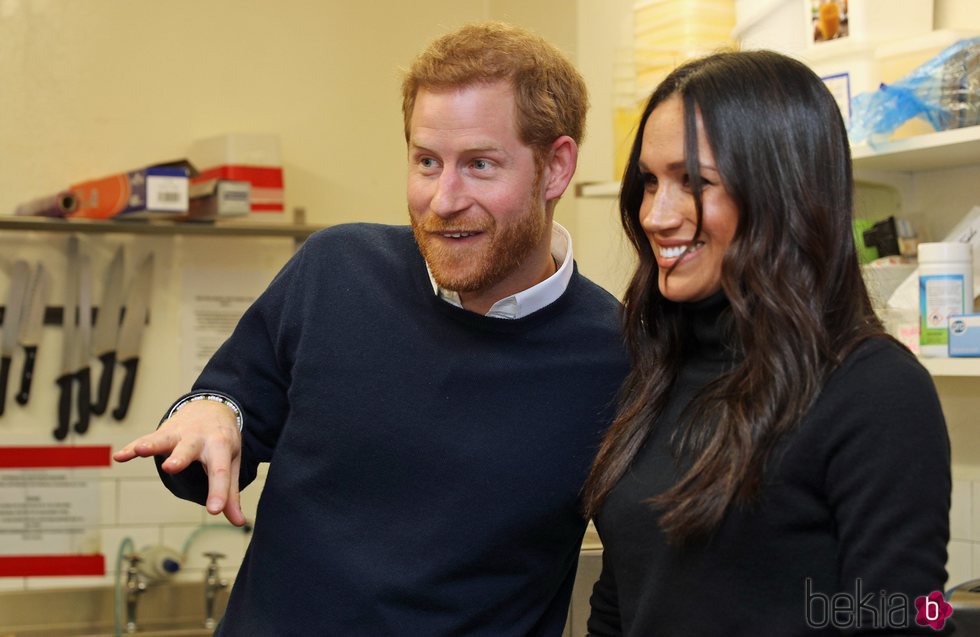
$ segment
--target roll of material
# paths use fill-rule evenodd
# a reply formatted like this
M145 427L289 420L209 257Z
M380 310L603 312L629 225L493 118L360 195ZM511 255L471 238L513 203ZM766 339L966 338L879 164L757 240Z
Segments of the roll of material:
M76 210L79 204L78 197L71 191L66 190L56 194L32 200L19 205L15 211L15 215L25 216L64 217Z

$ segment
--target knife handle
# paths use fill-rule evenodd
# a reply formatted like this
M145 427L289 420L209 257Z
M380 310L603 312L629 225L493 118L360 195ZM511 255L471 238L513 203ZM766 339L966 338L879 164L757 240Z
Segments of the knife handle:
M25 345L24 350L25 356L21 380L21 384L19 392L16 397L18 404L22 405L26 405L28 401L33 377L33 371L37 350L37 346L33 345Z
M57 378L56 382L60 389L58 405L58 424L53 433L56 440L65 440L69 431L69 422L71 410L71 389L74 379L74 374L65 374Z
M11 362L11 358L7 356L0 357L0 416L2 416L5 410L6 394L9 370Z
M139 359L135 357L121 362L125 370L125 375L121 387L119 403L117 407L112 413L113 418L119 421L123 420L126 416L132 396Z
M115 351L109 351L99 356L102 366L97 392L96 402L91 405L91 412L97 415L101 415L105 413L108 407L109 399L116 361L116 355Z
M79 419L74 426L76 433L83 434L87 432L90 422L91 392L91 379L90 368L86 366L78 372L76 377L79 382L79 390L77 398L78 412Z

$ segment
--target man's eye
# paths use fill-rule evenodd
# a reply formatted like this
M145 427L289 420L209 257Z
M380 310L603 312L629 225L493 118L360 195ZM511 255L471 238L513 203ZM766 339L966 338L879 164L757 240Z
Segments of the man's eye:
M478 159L473 162L473 167L478 170L484 170L490 168L490 163L486 160Z
M435 166L435 160L431 158L426 157L419 160L419 165L424 168L431 168Z

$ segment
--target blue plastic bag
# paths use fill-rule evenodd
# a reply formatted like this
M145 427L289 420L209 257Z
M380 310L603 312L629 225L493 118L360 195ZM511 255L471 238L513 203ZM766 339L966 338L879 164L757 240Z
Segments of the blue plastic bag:
M872 146L887 140L891 133L906 121L915 117L923 118L937 131L980 124L980 37L958 41L899 80L889 85L882 84L877 91L858 94L852 100L852 114L849 129L850 140L854 144L866 141Z

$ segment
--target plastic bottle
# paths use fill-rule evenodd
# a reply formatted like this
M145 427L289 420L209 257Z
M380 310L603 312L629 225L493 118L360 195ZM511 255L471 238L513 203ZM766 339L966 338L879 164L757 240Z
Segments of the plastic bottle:
M938 243L923 243L918 246L919 277L920 339L920 352L922 356L940 357L948 356L948 316L955 314L971 313L973 309L972 246L968 243L952 242Z
M137 567L139 571L148 581L153 582L168 579L180 570L183 557L177 550L161 545L144 546L138 553L141 559Z

